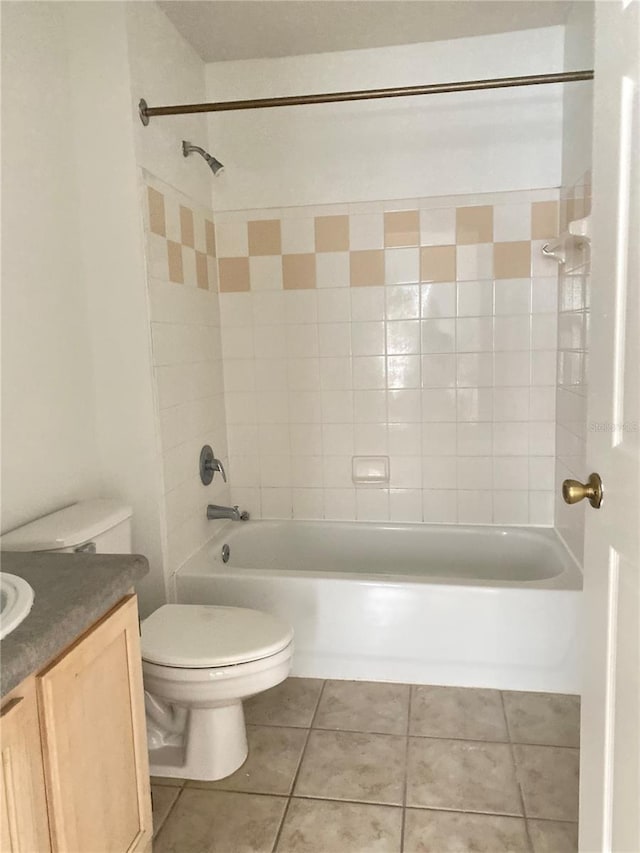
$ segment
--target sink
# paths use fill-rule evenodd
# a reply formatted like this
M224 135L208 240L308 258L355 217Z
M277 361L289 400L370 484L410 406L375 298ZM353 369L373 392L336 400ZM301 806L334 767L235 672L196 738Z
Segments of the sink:
M12 631L24 620L31 610L34 599L34 591L27 581L20 577L7 573L0 573L0 640Z

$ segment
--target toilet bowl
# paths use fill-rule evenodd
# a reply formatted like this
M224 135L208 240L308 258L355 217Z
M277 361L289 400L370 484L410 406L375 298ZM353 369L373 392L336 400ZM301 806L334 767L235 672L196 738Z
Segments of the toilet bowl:
M151 775L213 781L230 775L245 761L248 751L242 701L282 682L290 672L293 647L293 629L270 614L244 608L197 605L168 604L159 608L142 623L141 642L150 767Z

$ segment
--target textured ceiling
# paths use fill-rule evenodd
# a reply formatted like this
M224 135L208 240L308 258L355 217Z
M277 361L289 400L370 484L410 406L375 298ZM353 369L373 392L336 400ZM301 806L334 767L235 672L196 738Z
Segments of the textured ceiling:
M195 51L207 62L242 59L286 56L424 42L564 24L571 0L159 0L158 4Z

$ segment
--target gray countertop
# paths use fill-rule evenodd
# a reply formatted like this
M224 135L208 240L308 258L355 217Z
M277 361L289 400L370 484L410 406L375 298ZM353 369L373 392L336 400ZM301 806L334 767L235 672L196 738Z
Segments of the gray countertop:
M42 552L32 553L3 552L1 556L2 571L18 575L31 584L35 594L32 610L20 625L0 642L0 697L6 694L30 674L39 670L68 646L120 600L134 584L149 571L147 558L136 555L79 554Z

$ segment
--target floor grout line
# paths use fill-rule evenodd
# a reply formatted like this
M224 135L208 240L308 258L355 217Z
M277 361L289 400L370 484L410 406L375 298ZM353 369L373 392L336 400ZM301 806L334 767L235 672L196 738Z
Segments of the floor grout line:
M315 709L309 726L307 732L298 763L291 784L290 790L287 801L274 842L271 853L275 853L277 849L294 793L295 788L300 772L312 730L313 723L316 717L324 692L327 681L324 679L318 695Z
M152 818L152 843L156 842L167 825L171 816L175 809L178 802L181 798L185 787L183 786L179 789L178 794L170 807L157 832L153 832L153 815ZM173 786L164 786L167 787L175 787Z
M515 756L514 745L511 739L511 729L510 727L504 699L504 692L500 690L501 705L507 729L507 733L509 738L509 747L513 768L515 778L523 816L525 823L525 831L529 850L534 853L534 848L532 839L530 834L525 805L519 771Z
M401 853L404 849L406 814L406 806L408 787L408 772L409 750L409 738L411 719L413 691L413 687L409 686L405 747L404 768L404 776L401 825L400 848Z

